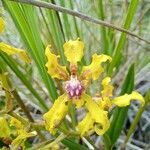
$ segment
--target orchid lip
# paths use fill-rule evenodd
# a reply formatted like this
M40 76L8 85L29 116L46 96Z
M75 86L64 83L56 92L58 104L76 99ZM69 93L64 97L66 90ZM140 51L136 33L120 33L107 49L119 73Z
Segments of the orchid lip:
M83 83L77 79L77 76L71 76L71 79L70 80L66 82L65 88L67 93L68 93L69 98L79 98L81 96L84 89Z

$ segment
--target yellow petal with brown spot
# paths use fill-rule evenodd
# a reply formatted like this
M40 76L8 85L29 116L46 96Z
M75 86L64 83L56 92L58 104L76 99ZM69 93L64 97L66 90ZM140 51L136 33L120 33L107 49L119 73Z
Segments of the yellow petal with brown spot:
M51 46L49 45L46 47L45 54L48 60L46 64L47 69L48 67L48 72L51 76L52 78L56 78L66 80L68 77L68 72L67 74L66 67L64 66L60 66L58 62L58 56L54 55L56 54L51 53Z
M84 66L82 71L81 75L84 79L85 76L86 79L90 79L92 78L93 80L97 80L101 74L104 70L102 66L102 63L107 61L107 60L111 61L111 57L106 55L102 55L104 54L100 55L94 54L92 57L92 61L90 65L86 66Z
M45 126L48 131L52 134L55 134L55 130L60 124L65 117L68 111L68 104L69 106L68 97L66 93L61 96L59 96L57 100L56 99L53 105L47 113L45 113L43 117L45 121Z

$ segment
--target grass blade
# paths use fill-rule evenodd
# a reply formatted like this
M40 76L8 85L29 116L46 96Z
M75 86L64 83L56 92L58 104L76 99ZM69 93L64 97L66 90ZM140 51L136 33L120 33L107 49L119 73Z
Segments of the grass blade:
M106 28L102 26L101 29L101 38L103 46L103 53L105 54L109 54L108 50L109 48L109 46L107 36L107 32L106 34L107 30ZM104 8L103 9L104 2L102 0L98 0L98 7L99 5L98 10L98 14L100 19L103 20L105 19Z
M63 65L66 64L66 58L65 58L63 49L64 39L62 31L63 30L61 25L63 24L60 24L60 20L58 20L58 16L57 13L52 10L45 10L46 12L46 16L48 20L48 24L49 24L51 28L50 29L51 33L54 37L54 42L56 46L57 44L57 48L59 52L61 58L61 62ZM47 2L50 0L44 0Z
M70 150L87 150L89 149L84 146L74 142L73 140L69 139L65 138L67 139L65 139L61 142L66 145L69 149Z
M125 33L121 33L121 35L119 39L119 41L117 45L113 55L113 59L110 65L108 72L109 76L112 75L113 71L113 70L116 66L116 69L121 63L120 64L122 57L123 49L125 45L126 39L126 35ZM138 5L139 0L131 0L127 13L124 23L123 27L126 29L129 29L133 19L135 13Z

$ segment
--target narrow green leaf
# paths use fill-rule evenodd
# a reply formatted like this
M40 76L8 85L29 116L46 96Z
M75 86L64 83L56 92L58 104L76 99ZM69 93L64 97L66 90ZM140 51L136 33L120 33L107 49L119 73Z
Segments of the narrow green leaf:
M116 69L121 63L120 64L122 57L123 49L125 45L126 39L126 35L125 33L121 33L121 35L119 39L119 41L116 47L113 55L113 59L110 65L108 72L109 76L111 76L113 72L113 70L116 66ZM126 29L129 29L133 19L135 13L138 5L139 0L131 0L127 13L124 23L123 27Z
M67 139L67 138L63 140L62 139L62 143L66 145L69 149L70 150L88 150L88 148L86 148L86 147L75 142L71 139Z
M63 47L64 41L63 33L62 33L63 31L61 30L63 30L61 25L60 22L59 18L57 17L59 17L55 11L51 10L44 10L46 11L46 15L48 19L48 24L50 25L50 29L51 33L54 37L54 39L55 45L56 45L61 58L61 60L60 58L61 62L63 65L66 64L66 59L64 55ZM49 0L45 0L43 1L49 2Z
M80 35L79 28L78 27L76 18L73 16L72 15L73 20L73 24L76 32L76 36L81 38L81 33ZM74 8L73 1L71 0L69 0L70 4L70 7L73 11Z
M55 100L57 97L57 92L54 83L50 77L47 73L47 71L45 67L46 59L44 53L44 47L40 37L38 25L37 15L38 16L34 7L22 4L19 4L17 3L4 0L2 2L9 12L20 34L28 49L27 49L32 56L38 68L40 74L53 100Z
M71 29L71 28L70 24L71 25L69 22L68 15L66 14L62 14L62 17L63 27L65 30L66 35L65 33L67 40L68 38L68 40L72 38ZM63 0L61 1L60 2L61 6L65 7L66 3L66 2L63 1Z
M104 134L103 137L104 144L105 148L104 146L105 150L110 150L111 146L111 140L108 134Z
M101 29L101 37L103 48L103 53L105 54L109 54L108 50L109 48L109 46L107 36L106 30L108 30L106 28L102 26ZM103 9L104 2L102 0L98 0L98 14L100 19L103 20L105 19L104 8Z

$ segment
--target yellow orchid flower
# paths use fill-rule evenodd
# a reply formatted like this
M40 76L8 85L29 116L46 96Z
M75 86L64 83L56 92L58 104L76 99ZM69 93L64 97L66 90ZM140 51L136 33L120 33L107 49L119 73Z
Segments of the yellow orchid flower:
M8 54L9 55L11 55L18 54L21 59L27 63L31 63L31 60L25 50L16 48L7 44L3 42L0 42L0 50ZM5 23L2 17L0 17L0 33L4 30L5 24Z
M24 130L19 130L18 132L18 136L13 140L10 147L12 148L10 149L16 150L20 147L24 148L22 147L24 147L24 142L25 142L27 138L32 137L37 135L36 131L29 132L29 133Z
M26 131L26 127L18 120L16 118L12 117L11 118L10 122L7 122L5 118L6 117L0 117L0 125L1 123L0 130L0 138L8 139L6 138L8 138L10 142L9 145L11 149L16 150L21 146L23 149L24 145L24 141L25 142L27 138L32 137L37 135L36 131L28 132ZM9 129L9 125L14 127L15 127L15 130L12 131L10 127ZM14 135L12 136L16 137L13 141L12 138L10 135Z
M91 65L83 67L83 71L78 76L77 72L78 68L77 62L81 61L82 58L84 53L84 43L78 39L76 40L71 40L65 43L64 46L64 53L67 59L70 63L70 76L65 67L58 64L58 57L51 52L51 50L50 46L47 46L45 53L47 57L48 62L46 64L47 69L48 67L48 72L51 76L53 78L62 79L65 81L64 86L64 94L59 97L58 98L48 112L44 114L45 125L47 130L49 130L50 133L54 134L56 129L59 125L68 112L68 108L70 103L74 103L75 104L77 108L79 108L84 105L87 109L95 124L95 131L99 133L103 132L100 128L99 130L98 124L102 124L101 125L105 131L104 121L108 122L107 112L99 110L97 105L96 102L92 101L92 98L86 94L85 95L88 80L92 79L95 80L100 76L104 69L101 65L102 63L107 61L107 59L111 61L111 57L110 57L106 55L99 55L95 54L93 55ZM97 112L98 111L96 116L95 117L95 112L93 112L93 108L88 105L91 105L96 108Z
M54 55L51 51L50 45L47 47L45 51L48 61L46 64L48 71L52 78L60 79L65 81L64 86L64 94L58 97L58 98L48 112L44 114L45 126L48 131L53 134L56 132L56 129L60 124L68 112L68 108L71 103L75 104L77 109L85 105L87 112L85 117L78 124L77 128L82 136L86 135L91 130L95 131L98 135L102 135L109 129L110 123L108 116L108 112L111 107L114 104L120 107L129 105L131 100L137 99L144 103L144 99L138 92L134 91L130 94L126 94L112 99L114 87L110 84L111 80L110 77L107 77L102 80L102 86L103 88L99 97L92 98L92 97L86 94L87 82L92 79L93 80L97 80L104 70L102 63L107 61L111 62L111 57L106 55L100 55L94 54L92 57L92 61L90 65L83 67L80 74L77 73L78 67L77 62L81 61L83 55L84 43L78 39L74 41L70 40L64 44L64 53L70 63L70 74L67 70L65 66L61 66L58 61L58 56Z
M26 129L25 125L24 125L21 123L22 122L17 119L13 117L12 116L10 122L10 126L11 126L15 127L16 131L15 135L16 137L12 142L10 147L15 150L15 149L17 150L20 146L23 147L24 147L24 142L25 142L27 138L32 137L37 135L36 131L28 132L27 133Z

